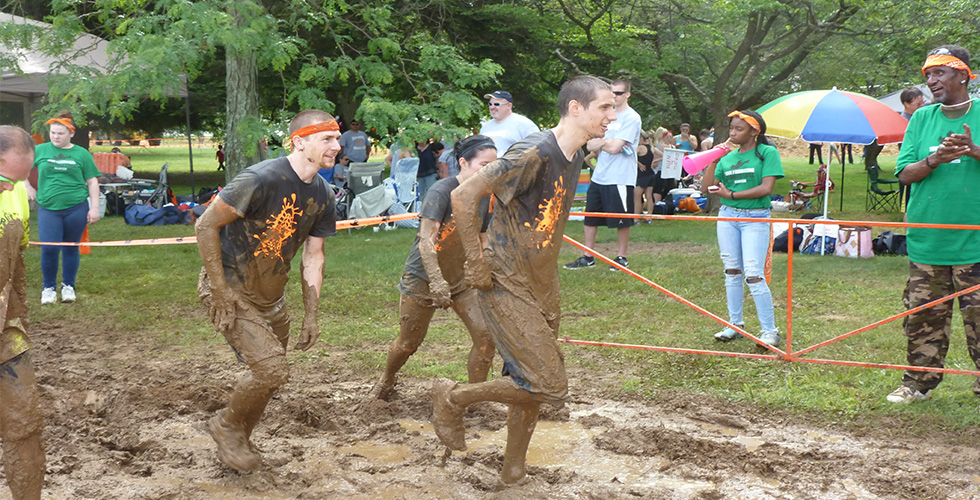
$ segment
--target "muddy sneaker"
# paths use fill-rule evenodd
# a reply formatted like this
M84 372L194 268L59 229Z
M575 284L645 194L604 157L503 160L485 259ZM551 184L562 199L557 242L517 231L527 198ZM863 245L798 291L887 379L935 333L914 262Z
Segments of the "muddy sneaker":
M617 256L613 261L618 264L625 268L628 268L628 262L626 257L621 256ZM610 271L619 271L619 269L613 266L610 266Z
M924 393L922 393L913 388L903 385L894 391L886 397L886 400L893 403L900 403L905 404L919 401L923 401L931 399L931 390Z
M595 263L594 257L588 257L584 255L572 262L564 265L563 268L571 270L594 267Z
M46 305L55 303L57 299L57 294L55 288L43 288L41 296L41 305Z
M714 338L719 341L729 341L744 337L740 333L730 327L726 327L721 331L714 334ZM744 329L744 325L736 325L740 327Z
M760 336L760 340L765 343L771 346L777 346L781 343L781 338L777 332L763 332Z
M226 425L223 418L223 411L219 413L209 420L207 428L212 438L218 446L218 457L221 462L231 468L243 472L252 471L260 467L262 461L261 456L254 451L247 439L243 429Z
M61 293L61 303L73 303L76 299L76 295L73 286L62 284Z
M377 399L384 401L389 401L390 398L394 389L394 384L385 384L381 381L378 381L373 387L370 392L369 395L370 398Z
M450 391L458 385L450 380L442 378L435 381L431 389L430 395L433 405L433 413L431 421L435 432L440 441L452 450L462 451L466 450L465 439L465 429L463 425L463 413L464 409L450 400Z

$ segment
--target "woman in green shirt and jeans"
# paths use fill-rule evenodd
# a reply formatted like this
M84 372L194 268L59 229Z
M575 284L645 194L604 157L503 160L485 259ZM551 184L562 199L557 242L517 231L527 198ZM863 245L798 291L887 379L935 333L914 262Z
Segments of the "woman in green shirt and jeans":
M41 242L80 242L86 226L99 220L99 172L90 153L85 149L71 143L75 128L70 112L62 111L59 116L48 121L50 142L36 146L34 167L38 172L38 188L35 194L38 205L38 231ZM61 300L66 303L76 301L75 283L79 262L79 246L43 246L41 253L41 266L43 278L41 305L54 303L57 299L56 288L60 255L62 262L62 279Z
M730 322L744 329L743 310L744 285L747 285L755 303L761 331L760 340L770 345L779 345L780 339L775 323L774 310L771 292L766 282L764 268L770 242L770 225L764 222L751 222L751 219L768 219L771 212L771 195L776 179L784 176L779 152L765 138L766 125L761 116L753 111L736 111L728 115L731 119L729 142L735 147L717 162L717 167L706 167L703 182L709 191L720 196L722 205L718 217L746 219L746 221L719 221L716 226L721 257L725 268L725 283ZM726 341L742 337L737 331L727 327L714 335L717 340Z

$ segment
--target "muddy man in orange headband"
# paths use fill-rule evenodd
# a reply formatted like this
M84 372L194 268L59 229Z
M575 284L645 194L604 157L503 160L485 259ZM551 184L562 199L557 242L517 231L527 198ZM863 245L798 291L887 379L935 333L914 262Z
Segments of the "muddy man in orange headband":
M301 283L304 311L297 348L305 350L313 346L319 337L318 308L325 267L325 237L335 235L336 211L334 192L317 170L332 167L341 148L339 127L331 115L317 110L308 110L295 115L289 126L291 153L286 157L267 160L246 168L232 179L198 220L196 230L203 269L199 279L198 291L216 330L223 335L239 359L249 366L229 398L228 405L208 421L207 429L216 445L218 458L225 466L243 473L261 467L263 457L250 440L271 396L288 380L290 372L285 350L289 342L290 316L286 309L285 289L294 257L301 252Z

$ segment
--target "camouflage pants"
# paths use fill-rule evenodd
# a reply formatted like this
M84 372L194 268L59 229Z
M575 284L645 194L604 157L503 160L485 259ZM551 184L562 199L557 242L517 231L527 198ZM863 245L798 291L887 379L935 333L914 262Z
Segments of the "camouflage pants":
M949 336L954 302L950 300L907 316L903 324L908 343L907 359L910 366L944 367L944 362L949 346ZM909 279L902 299L908 310L980 283L980 263L975 264L948 266L936 266L910 262ZM968 351L976 366L980 370L980 333L977 328L980 318L980 291L958 297L965 330ZM943 373L914 371L906 370L903 379L903 384L923 392L936 388L943 379ZM973 391L980 396L980 378L974 385Z

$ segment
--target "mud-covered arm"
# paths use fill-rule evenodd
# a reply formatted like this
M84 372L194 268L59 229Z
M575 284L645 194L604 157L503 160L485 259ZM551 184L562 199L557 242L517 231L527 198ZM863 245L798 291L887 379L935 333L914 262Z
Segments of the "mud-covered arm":
M440 221L421 216L419 230L419 251L423 266L429 279L429 290L436 305L440 307L447 307L451 305L449 284L445 280L438 262L436 243L441 225Z
M466 283L471 287L486 290L491 289L491 278L489 268L483 257L483 247L480 236L483 221L479 208L481 199L492 194L492 188L482 176L476 175L464 182L451 193L452 205L457 228L466 255L465 272Z
M198 219L195 228L200 256L211 286L213 315L211 319L219 331L224 332L229 328L235 319L237 312L236 308L240 300L235 291L230 288L226 281L222 264L222 259L220 237L220 229L240 218L240 214L218 196L211 204L202 216Z
M302 350L307 350L315 344L320 334L318 323L318 307L322 288L325 264L325 238L309 236L306 241L301 259L301 267L302 289L305 312L300 338L295 348Z

